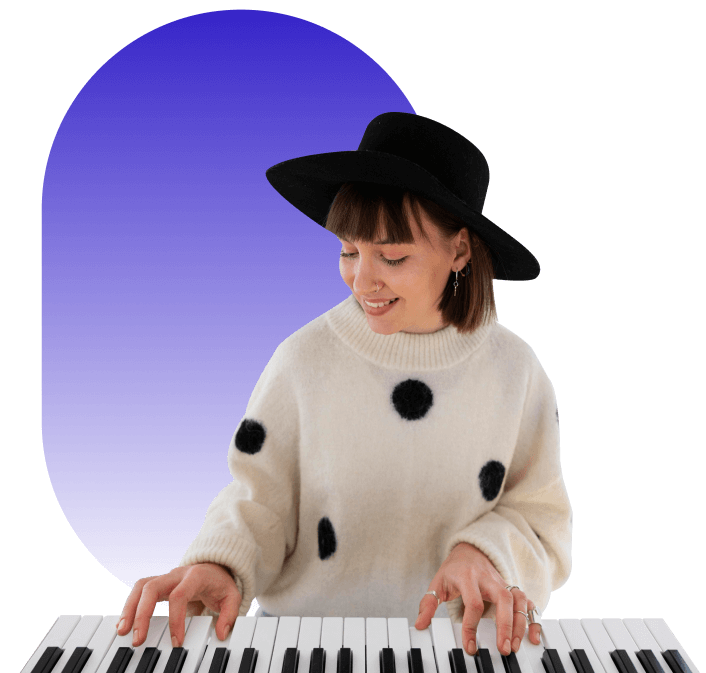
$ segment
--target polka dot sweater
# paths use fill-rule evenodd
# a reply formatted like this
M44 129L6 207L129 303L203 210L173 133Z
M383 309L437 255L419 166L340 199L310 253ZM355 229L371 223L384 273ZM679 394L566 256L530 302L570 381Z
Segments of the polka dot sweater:
M530 346L497 322L468 335L451 326L430 334L377 334L370 329L364 311L352 295L287 338L276 350L259 379L230 444L228 459L233 481L219 493L207 511L204 525L182 560L182 565L210 561L230 568L243 598L239 613L245 616L254 597L268 614L310 616L406 617L414 622L421 599L440 566L456 544L467 541L485 553L506 581L521 587L543 610L551 592L567 580L571 564L571 510L560 467L558 414L553 387ZM441 605L436 614L462 620L462 597Z

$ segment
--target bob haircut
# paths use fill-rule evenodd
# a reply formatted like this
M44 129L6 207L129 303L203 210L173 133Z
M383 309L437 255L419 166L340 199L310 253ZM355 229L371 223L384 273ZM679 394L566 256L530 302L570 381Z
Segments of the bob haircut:
M497 319L493 288L494 271L490 252L487 245L460 219L437 204L421 195L398 187L360 182L347 182L340 188L330 208L324 227L343 240L372 243L383 238L395 244L411 244L415 242L405 208L405 196L423 237L430 242L430 238L421 221L420 209L424 210L430 220L438 228L443 240L450 242L463 227L468 230L471 248L470 267L470 279L460 278L455 297L453 285L457 275L452 271L436 308L440 311L444 322L456 326L460 333L470 333L483 324L490 324Z

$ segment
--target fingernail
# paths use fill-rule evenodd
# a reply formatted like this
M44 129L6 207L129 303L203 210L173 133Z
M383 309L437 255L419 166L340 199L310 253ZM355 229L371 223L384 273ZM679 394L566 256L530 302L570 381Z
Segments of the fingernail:
M472 655L476 654L476 644L474 640L469 640L466 647L468 653Z
M117 627L118 630L122 630L124 627L126 621L125 618L122 618L119 623Z
M503 647L504 650L506 655L510 653L511 649L510 639L506 639L506 640Z
M519 649L520 643L520 639L517 637L515 637L513 641L513 649L516 653Z
M138 629L135 629L133 632L133 644L134 646L137 642L139 638L139 633Z
M176 636L172 636L171 640L172 644L173 649L174 648L178 647L178 642Z

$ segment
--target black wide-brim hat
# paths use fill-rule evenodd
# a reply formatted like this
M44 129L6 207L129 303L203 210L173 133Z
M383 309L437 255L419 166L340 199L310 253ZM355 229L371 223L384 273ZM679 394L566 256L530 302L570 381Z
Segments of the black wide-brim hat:
M404 112L388 112L375 117L368 125L357 150L332 152L303 156L276 164L266 171L267 180L292 205L324 228L329 210L341 186L347 182L356 181L395 186L421 194L457 216L484 241L491 251L495 278L503 280L530 280L539 276L539 263L529 250L482 214L489 178L489 168L484 156L469 140L447 126L425 117Z

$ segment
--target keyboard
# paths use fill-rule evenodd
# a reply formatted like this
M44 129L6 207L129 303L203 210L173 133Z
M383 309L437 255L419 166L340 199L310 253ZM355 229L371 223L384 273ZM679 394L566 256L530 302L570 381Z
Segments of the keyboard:
M420 632L404 618L282 617L237 617L233 630L223 642L215 636L213 617L187 617L183 647L172 648L167 616L152 616L145 644L132 648L132 633L117 636L118 616L59 616L21 673L699 673L663 619L542 619L542 645L531 644L526 633L519 651L504 657L496 647L495 621L481 618L477 633L478 653L472 657L462 649L461 626L446 618L433 618L430 627Z

